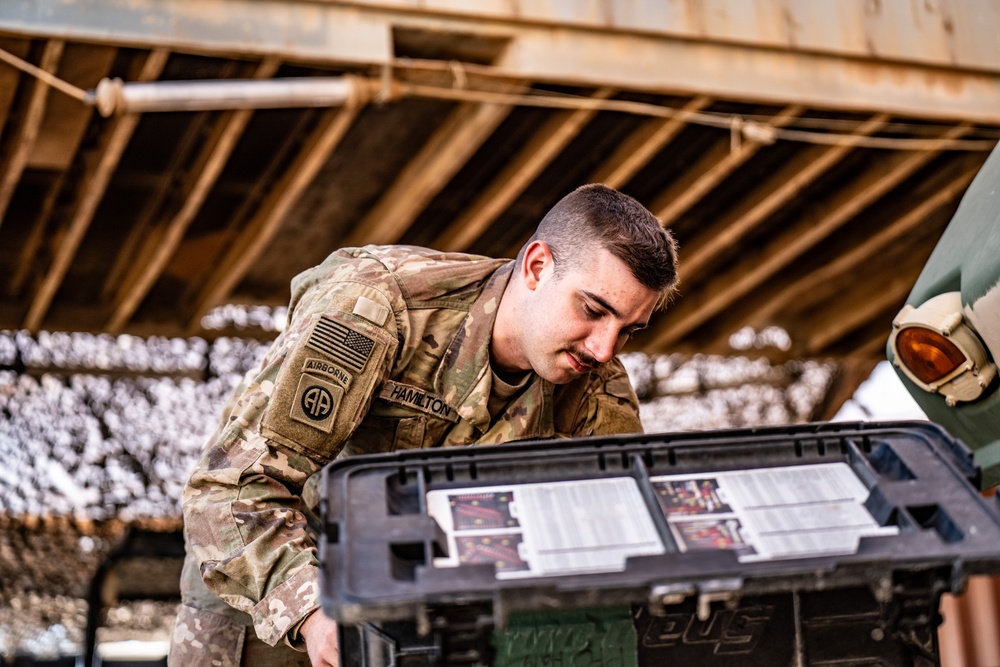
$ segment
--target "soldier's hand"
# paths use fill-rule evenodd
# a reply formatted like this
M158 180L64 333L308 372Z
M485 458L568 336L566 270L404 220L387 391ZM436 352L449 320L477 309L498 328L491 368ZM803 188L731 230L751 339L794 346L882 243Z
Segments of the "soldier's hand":
M339 651L336 622L325 615L321 610L317 610L306 619L301 626L299 631L305 642L308 655L313 667L339 667Z

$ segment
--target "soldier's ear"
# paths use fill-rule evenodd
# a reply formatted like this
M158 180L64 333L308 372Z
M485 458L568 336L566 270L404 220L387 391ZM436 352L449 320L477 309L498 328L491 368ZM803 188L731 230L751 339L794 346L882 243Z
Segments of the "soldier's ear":
M523 278L528 288L534 290L541 281L546 273L553 270L554 259L548 246L544 241L536 240L528 245L525 251L524 258L521 269Z

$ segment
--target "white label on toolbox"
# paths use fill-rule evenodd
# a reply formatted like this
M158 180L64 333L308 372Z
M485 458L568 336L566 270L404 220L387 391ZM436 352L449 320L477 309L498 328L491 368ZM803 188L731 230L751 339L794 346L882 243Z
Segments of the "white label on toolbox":
M680 551L716 549L734 549L740 562L856 553L861 536L898 534L898 527L880 526L864 505L869 492L846 463L837 463L653 477L650 481Z
M437 520L449 537L449 557L435 559L434 566L445 567L483 563L495 563L498 578L510 578L624 570L626 558L631 556L663 554L665 549L634 479L624 478L559 482L543 484L521 484L432 491L427 494L428 513Z

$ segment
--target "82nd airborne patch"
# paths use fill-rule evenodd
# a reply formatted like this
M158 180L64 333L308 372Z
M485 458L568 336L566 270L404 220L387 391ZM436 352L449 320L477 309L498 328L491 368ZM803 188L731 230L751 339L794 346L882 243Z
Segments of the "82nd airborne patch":
M289 416L290 418L318 429L326 433L330 433L344 394L343 388L320 378L307 374L303 374L294 395Z

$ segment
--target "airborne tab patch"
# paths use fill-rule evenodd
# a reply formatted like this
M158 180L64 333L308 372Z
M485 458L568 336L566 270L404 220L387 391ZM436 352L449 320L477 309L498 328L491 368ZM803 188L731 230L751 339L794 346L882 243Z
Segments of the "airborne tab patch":
M302 373L311 373L328 377L332 379L346 389L351 384L352 376L336 365L322 359L314 358L307 358L302 368Z
M440 397L425 391L417 387L388 380L383 383L379 395L380 399L403 405L452 422L458 422L459 418L457 411L451 407Z
M310 347L329 356L347 368L356 372L360 372L368 361L375 344L373 339L327 316L322 316L316 324L306 343Z

